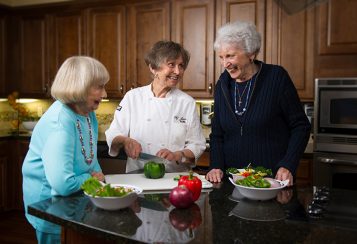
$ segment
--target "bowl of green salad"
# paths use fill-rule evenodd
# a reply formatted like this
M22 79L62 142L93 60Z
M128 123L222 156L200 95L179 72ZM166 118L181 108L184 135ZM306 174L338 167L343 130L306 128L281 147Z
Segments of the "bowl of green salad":
M97 207L106 210L117 210L129 207L137 199L138 195L142 193L142 189L136 186L123 184L105 184L99 181L94 178L90 178L83 183L81 187L85 195L89 197L92 203Z
M262 167L258 167L255 169L250 167L243 169L237 169L234 173L230 172L231 176L229 179L239 192L243 196L249 199L254 200L269 200L275 198L280 190L287 186L289 182L288 180L282 181L276 180L272 178L271 170L267 170Z

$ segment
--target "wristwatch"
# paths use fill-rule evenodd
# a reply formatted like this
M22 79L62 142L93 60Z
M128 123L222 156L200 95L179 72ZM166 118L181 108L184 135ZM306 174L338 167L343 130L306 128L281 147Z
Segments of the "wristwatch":
M182 163L186 162L186 158L183 151L180 151L181 155L181 163Z

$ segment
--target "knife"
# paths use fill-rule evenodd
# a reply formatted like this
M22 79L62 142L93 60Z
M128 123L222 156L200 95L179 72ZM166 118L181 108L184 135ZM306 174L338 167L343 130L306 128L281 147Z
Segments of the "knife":
M158 162L162 163L167 164L169 161L163 158L150 154L141 152L139 155L139 159L141 160L148 161L154 161L160 163Z

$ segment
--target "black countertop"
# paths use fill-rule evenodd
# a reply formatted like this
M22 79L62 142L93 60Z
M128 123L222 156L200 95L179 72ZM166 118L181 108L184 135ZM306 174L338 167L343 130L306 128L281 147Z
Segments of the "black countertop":
M117 211L107 211L96 208L84 194L80 193L67 197L55 197L29 206L29 213L36 216L82 233L89 233L108 240L141 242L202 243L325 243L356 243L357 237L357 192L337 189L331 189L328 202L323 203L324 214L313 217L306 212L313 198L313 188L302 188L296 187L285 189L276 199L268 201L252 201L245 199L237 198L233 185L226 180L222 183L216 185L212 191L202 193L200 199L189 210L179 210L170 205L168 199L168 193L147 194L141 195L132 207Z

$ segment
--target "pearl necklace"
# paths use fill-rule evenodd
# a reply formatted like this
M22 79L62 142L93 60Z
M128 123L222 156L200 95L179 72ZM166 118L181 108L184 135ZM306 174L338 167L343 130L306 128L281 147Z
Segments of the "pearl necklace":
M89 117L86 118L88 124L89 132L89 136L90 142L89 140L90 150L90 154L88 158L86 155L86 153L83 140L84 140L83 138L80 122L77 118L76 126L79 132L79 137L81 145L81 152L83 155L85 159L85 161L88 165L91 164L92 161L94 157L93 148L93 143L92 130L91 123Z

